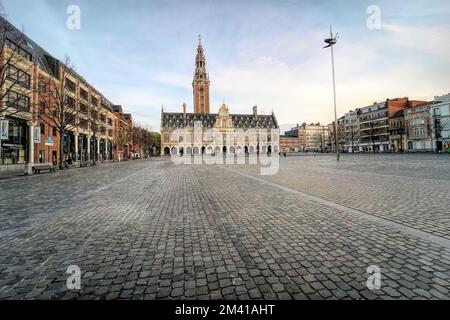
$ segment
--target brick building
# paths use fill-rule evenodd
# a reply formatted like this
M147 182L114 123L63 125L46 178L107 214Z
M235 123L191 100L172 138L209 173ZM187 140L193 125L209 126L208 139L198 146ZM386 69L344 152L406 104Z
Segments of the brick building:
M279 140L280 150L282 152L287 152L285 153L292 152L299 152L300 150L300 142L298 137L289 136L285 135L281 135Z
M389 117L399 111L409 108L413 108L419 105L427 103L426 101L409 100L407 97L403 98L387 99L386 101L379 103L375 102L373 105L357 109L359 126L360 146L361 151L384 152L390 151L389 128Z
M114 135L115 147L114 151L115 159L119 160L119 161L125 158L130 158L133 148L132 144L133 136L132 116L128 113L124 113L121 105L114 105L113 107L115 118Z
M58 60L6 20L0 16L0 32L1 36L0 51L2 79L0 90L0 124L1 128L0 151L0 170L17 170L26 167L29 174L34 163L54 163L70 159L77 165L88 160L106 160L114 158L116 123L123 127L128 136L132 131L132 118L130 114L120 114L120 121L116 121L117 116L114 111L113 105L109 100L66 64ZM64 132L62 141L60 141L60 128L53 115L60 110L72 116L71 124ZM64 105L57 105L58 96L63 97ZM64 158L60 159L59 150L61 146ZM129 142L124 150L130 149L131 146Z

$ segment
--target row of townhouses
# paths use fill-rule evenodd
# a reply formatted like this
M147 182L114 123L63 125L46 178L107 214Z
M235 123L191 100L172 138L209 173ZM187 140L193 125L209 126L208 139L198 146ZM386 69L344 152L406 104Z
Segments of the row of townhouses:
M411 100L407 97L403 98L388 99L380 103L376 102L369 106L358 108L351 110L337 120L337 136L335 130L334 122L326 126L318 124L298 125L285 133L280 139L281 150L285 152L294 151L317 151L322 152L335 151L337 146L341 152L450 152L450 94L435 96L433 101L425 101Z
M348 152L356 152L361 151L372 152L445 152L450 151L450 94L434 97L433 101L418 101L405 98L389 99L384 102L350 111L338 120L338 145L341 151Z
M122 106L114 104L72 69L69 59L63 62L59 61L7 21L0 17L0 147L0 171L27 168L28 173L33 163L60 163L67 160L76 164L82 164L89 161L120 159L128 156L132 151L132 115L124 112Z

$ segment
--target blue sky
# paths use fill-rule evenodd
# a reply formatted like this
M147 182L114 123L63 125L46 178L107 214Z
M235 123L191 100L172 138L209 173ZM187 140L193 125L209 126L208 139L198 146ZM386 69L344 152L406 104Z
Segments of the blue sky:
M338 105L338 114L388 98L408 96L413 99L433 100L433 96L450 92L450 19L450 2L446 0L400 1L302 1L298 0L214 1L92 0L88 1L42 0L2 0L10 21L17 26L23 26L27 35L55 56L61 59L67 54L72 59L78 72L116 104L122 104L127 111L133 113L135 121L159 130L161 104L169 111L179 111L184 101L192 111L192 80L198 33L202 36L211 83L211 111L215 112L224 100L234 113L251 112L251 107L257 104L260 112L269 113L273 110L283 128L302 122L331 122L333 115L329 50L321 49L330 24L341 36L335 49ZM66 28L67 7L74 4L81 8L81 30L70 30ZM365 23L370 15L366 12L368 5L377 5L381 11L381 30L370 30Z

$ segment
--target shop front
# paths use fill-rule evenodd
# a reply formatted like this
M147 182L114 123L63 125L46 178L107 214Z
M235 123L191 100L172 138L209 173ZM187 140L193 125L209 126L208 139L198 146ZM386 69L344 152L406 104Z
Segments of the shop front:
M107 159L105 160L113 160L114 148L113 143L110 141L108 141L107 146Z
M3 166L8 166L11 168L2 168L10 170L23 169L23 165L28 164L28 128L26 120L8 117L3 120L1 140L0 164Z
M67 160L70 158L73 162L76 158L75 145L75 136L73 132L67 132L64 134L64 138L63 149L64 157L63 161Z
M83 162L88 160L88 139L86 135L84 134L79 134L78 139L78 159L76 160Z
M97 152L97 139L92 136L90 139L90 160L93 160L98 161Z
M99 143L99 147L100 159L102 161L106 160L106 141L104 139L100 139Z

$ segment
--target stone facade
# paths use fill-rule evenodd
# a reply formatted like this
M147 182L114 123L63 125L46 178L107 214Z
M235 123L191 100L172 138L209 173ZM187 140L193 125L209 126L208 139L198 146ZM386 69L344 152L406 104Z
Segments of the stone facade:
M161 116L161 155L173 155L180 154L185 155L196 154L249 154L279 152L279 128L274 114L268 115L258 115L254 106L254 114L230 114L228 106L223 104L220 108L218 113L213 114L191 113L170 113L162 111Z
M161 111L161 155L191 155L208 154L212 155L221 154L253 154L279 152L279 127L274 114L260 115L257 111L257 106L253 106L253 112L249 114L231 114L227 105L222 103L217 113L210 113L209 106L209 80L205 66L205 58L201 41L199 40L193 86L194 104L194 113L188 113L186 104L182 104L182 112L177 113Z
M430 112L430 105L417 106L419 107L405 109L404 113L406 149L409 152L421 152L432 151L432 137L431 133Z

